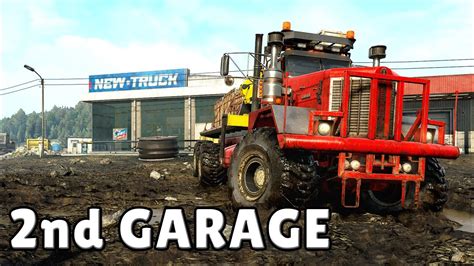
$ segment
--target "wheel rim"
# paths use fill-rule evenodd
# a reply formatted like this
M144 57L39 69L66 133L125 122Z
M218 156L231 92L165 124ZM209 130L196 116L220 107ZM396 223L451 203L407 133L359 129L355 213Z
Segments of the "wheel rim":
M265 175L264 168L261 166L257 168L254 174L254 182L257 188L260 189L262 188L265 182Z
M259 199L265 192L268 181L268 173L265 167L262 159L258 157L252 157L245 161L242 171L240 171L240 179L241 191L247 200L251 201L255 201Z

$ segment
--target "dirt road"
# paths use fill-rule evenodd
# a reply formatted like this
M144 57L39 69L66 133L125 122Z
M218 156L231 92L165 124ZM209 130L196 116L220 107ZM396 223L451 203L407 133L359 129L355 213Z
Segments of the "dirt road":
M381 216L372 214L343 214L333 213L329 226L329 234L332 241L331 250L314 252L303 249L287 252L276 250L268 243L266 251L253 251L247 246L238 251L182 251L173 246L167 251L131 251L119 241L117 219L124 210L132 207L145 206L154 210L153 226L156 230L160 214L165 206L180 206L185 210L190 230L193 235L193 211L196 206L214 206L224 211L228 221L233 221L235 212L230 205L226 186L211 188L201 187L192 175L189 158L182 158L170 161L156 162L142 162L133 157L51 157L41 160L31 156L0 161L0 252L0 264L11 263L123 263L150 264L171 262L180 263L290 263L294 262L344 264L391 263L420 263L450 261L474 263L474 233L455 230L459 225L447 219L444 215L420 211L409 211L396 215ZM74 247L69 251L9 251L9 240L20 227L19 223L13 224L8 217L12 208L28 205L37 211L39 218L55 218L62 217L72 222L86 217L88 207L100 206L103 211L104 235L106 239L106 248L102 251L90 252L82 251ZM474 183L474 157L462 157L456 161L444 161L450 183L450 200L447 207L472 212ZM150 174L154 169L163 177L158 180L151 178ZM41 234L36 232L42 244Z

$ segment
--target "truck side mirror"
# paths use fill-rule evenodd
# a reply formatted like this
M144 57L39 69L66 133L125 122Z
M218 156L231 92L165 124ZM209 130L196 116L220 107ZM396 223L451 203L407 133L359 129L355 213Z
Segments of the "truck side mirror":
M222 76L227 76L229 73L229 58L230 58L228 54L224 54L221 59L220 74Z

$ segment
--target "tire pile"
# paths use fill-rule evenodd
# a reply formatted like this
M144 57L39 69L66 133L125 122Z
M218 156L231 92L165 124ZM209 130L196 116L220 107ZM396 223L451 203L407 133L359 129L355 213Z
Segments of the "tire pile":
M137 148L139 152L139 159L148 160L166 159L176 157L178 154L178 145L176 136L152 136L150 137L143 137L139 139L138 143Z

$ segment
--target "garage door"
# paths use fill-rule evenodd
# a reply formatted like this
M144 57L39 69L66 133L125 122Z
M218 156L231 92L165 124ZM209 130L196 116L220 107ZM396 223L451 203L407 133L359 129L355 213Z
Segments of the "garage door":
M162 100L158 100L142 101L141 106L141 137L158 136L178 136L178 144L182 146L184 137L184 99L164 99Z

